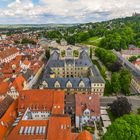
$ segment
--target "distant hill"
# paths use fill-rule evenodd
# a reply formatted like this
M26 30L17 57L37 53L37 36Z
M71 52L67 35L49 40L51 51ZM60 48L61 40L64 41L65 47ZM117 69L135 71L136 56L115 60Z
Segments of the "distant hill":
M69 27L65 32L65 30L63 31L65 35L64 37L68 42L69 44L80 43L85 42L86 44L90 41L89 45L90 44L92 44L91 41L91 39L96 38L98 38L97 37L101 39L102 37L102 40L100 40L100 43L98 43L100 47L103 47L107 49L116 49L118 50L127 48L129 44L133 44L137 46L138 47L140 47L140 16L137 15L139 14L134 14L133 16L124 18L119 18L107 21L92 23L79 24L75 26ZM55 37L56 39L56 36ZM60 39L60 36L59 37ZM62 37L63 39L63 36Z

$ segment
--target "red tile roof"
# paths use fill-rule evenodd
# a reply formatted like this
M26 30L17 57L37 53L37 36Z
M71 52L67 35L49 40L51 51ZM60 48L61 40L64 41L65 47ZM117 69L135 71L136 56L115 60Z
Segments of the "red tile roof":
M12 74L13 72L12 66L13 67L15 64L15 73L19 73L21 70L20 66L19 66L21 58L23 57L19 55L20 56L16 56L16 58L12 60L8 63L5 63L4 66L1 71L5 74Z
M23 64L28 65L31 63L29 60L25 59L23 62Z
M9 83L7 82L1 82L0 85L0 95L5 94L6 94L7 90L8 92Z
M7 140L33 140L46 139L46 132L48 124L48 120L20 120L20 122L18 124L12 131L8 136L6 139ZM27 127L34 127L35 129L33 133L32 135L30 131L30 134L24 134L25 128ZM37 127L45 127L46 131L45 129L45 134L36 134L36 131ZM23 133L21 134L19 134L21 127L24 127Z
M93 136L87 131L86 130L82 132L76 137L76 139L74 140L93 140Z
M18 107L19 111L23 112L24 111L29 107L33 109L31 110L45 110L50 111L54 114L63 114L64 108L64 92L62 91L51 90L45 89L47 90L24 90L20 92L19 103Z
M14 86L15 87L17 91L19 91L23 90L24 86L24 82L26 82L25 78L21 75L19 75L14 81L11 86Z
M17 107L17 100L15 100L9 107L3 116L0 120L1 124L0 122L0 140L2 140L7 131L12 124L15 119L17 116L17 109L16 111Z
M91 112L91 115L94 116L99 116L100 114L100 105L99 96L97 95L91 95L81 94L77 94L75 95L76 103L76 114L77 116L81 116L83 115L83 111L88 108Z
M8 95L2 100L2 102L0 104L0 118L3 116L9 107L13 102L14 101L12 97Z
M70 140L71 128L71 120L69 116L59 116L55 117L57 116L52 116L50 119L49 123L48 132L47 139L50 140Z
M9 57L9 56L18 52L19 52L17 48L13 47L8 49L7 49L4 51L0 52L0 59L3 59Z
M76 138L78 135L78 133L71 133L71 140L76 140Z
M131 62L135 65L140 65L140 60L138 61Z

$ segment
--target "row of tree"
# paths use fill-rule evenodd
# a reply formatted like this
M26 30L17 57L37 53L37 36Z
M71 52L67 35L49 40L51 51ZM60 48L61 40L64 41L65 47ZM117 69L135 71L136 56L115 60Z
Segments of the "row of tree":
M106 80L105 90L105 94L108 95L114 94L116 95L120 95L118 94L123 93L125 95L130 95L130 91L129 89L131 82L132 77L131 76L130 72L126 69L121 69L121 70L117 72L113 72L112 74L111 81Z
M131 82L131 78L132 80L130 72L126 69L122 69L120 72L116 72L112 73L111 82L111 87L112 93L119 94L121 92L125 94L125 95L129 95L130 93L129 89Z
M104 64L104 65L108 67L112 64L117 61L117 58L115 54L111 51L101 48L96 48L95 50L95 54Z
M106 80L106 84L105 93L110 94L115 93L113 94L117 94L116 95L121 93L121 92L126 95L129 95L130 93L129 89L131 82L131 76L130 72L126 69L122 68L122 66L117 60L116 56L112 51L101 48L96 48L95 50L95 54L103 63L112 73L111 80L111 82L107 81Z
M33 40L28 38L24 38L21 40L16 40L14 41L16 45L17 44L30 44L35 45L37 43Z

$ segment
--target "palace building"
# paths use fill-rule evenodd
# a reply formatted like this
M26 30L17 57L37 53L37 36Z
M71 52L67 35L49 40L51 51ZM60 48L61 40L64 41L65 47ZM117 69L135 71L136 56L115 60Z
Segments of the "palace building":
M104 92L105 82L100 73L98 69L92 62L88 55L88 51L85 49L81 48L78 50L79 56L78 57L74 57L73 52L74 54L74 49L70 47L66 50L65 51L65 57L62 58L61 55L61 51L58 49L53 49L51 52L51 56L47 63L45 67L45 70L43 74L43 77L40 84L40 89L61 89L65 90L69 92L76 92L74 91L90 93L95 94L102 96Z

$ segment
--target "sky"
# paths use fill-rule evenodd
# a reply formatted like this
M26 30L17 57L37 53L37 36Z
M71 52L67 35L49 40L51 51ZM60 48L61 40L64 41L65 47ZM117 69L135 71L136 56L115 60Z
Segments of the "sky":
M64 23L68 24L69 23L83 23L92 22L103 21L121 17L131 16L133 14L132 13L136 12L140 13L140 0L0 0L0 24L45 24L54 23L59 24Z

